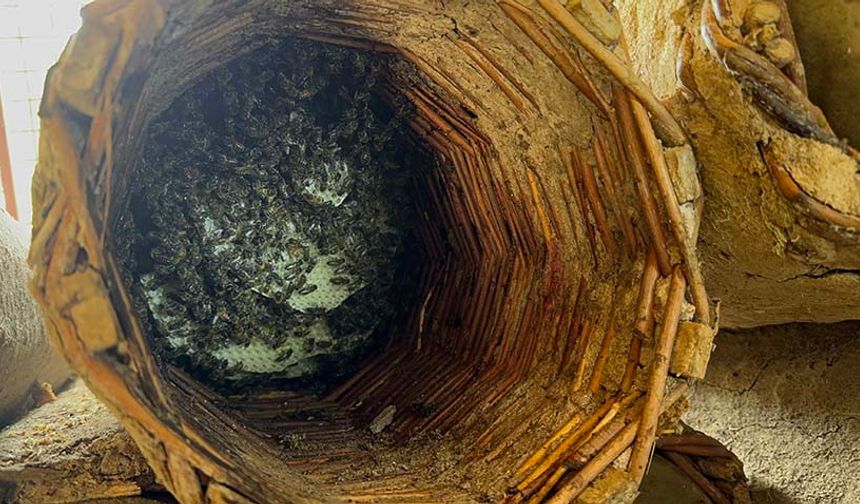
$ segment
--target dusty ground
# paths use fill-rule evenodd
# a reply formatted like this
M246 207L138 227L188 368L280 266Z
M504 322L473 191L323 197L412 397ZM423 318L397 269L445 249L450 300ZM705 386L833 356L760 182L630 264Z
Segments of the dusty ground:
M722 441L743 460L755 491L756 503L860 503L860 382L857 378L857 366L860 361L860 322L850 322L830 325L805 325L777 326L739 332L724 332L719 335L706 379L697 387L686 422Z

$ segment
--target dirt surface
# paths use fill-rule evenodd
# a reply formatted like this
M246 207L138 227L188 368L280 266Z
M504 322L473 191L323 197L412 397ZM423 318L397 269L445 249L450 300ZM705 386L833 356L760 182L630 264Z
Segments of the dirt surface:
M856 366L860 359L860 321L829 325L801 324L763 328L740 332L723 332L718 337L706 379L696 387L686 419L691 426L717 438L741 458L753 486L755 501L761 503L860 503L860 383L856 376Z
M32 411L17 422L0 432L0 501L14 503L49 502L53 503L76 502L84 498L102 498L135 495L146 489L154 487L152 474L132 440L109 411L89 391L81 381L77 381L67 390L59 394L58 399Z

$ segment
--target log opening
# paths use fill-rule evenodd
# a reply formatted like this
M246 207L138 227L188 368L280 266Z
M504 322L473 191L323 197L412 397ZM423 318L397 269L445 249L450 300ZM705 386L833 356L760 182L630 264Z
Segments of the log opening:
M35 189L44 211L37 217L32 260L40 270L34 287L68 358L117 412L166 486L181 500L276 502L390 500L401 502L539 501L565 498L587 486L635 442L639 454L650 452L657 417L683 396L684 387L655 362L671 355L671 347L654 359L655 336L695 316L708 320L708 304L700 278L689 281L697 306L687 302L684 286L672 290L672 308L665 309L670 274L699 269L691 243L680 247L672 240L689 235L698 198L669 199L653 174L667 161L676 169L686 144L664 152L638 99L544 15L509 0L486 16L459 5L454 13L391 2L319 6L315 2L205 5L193 1L169 6L138 0L109 8L99 3L85 11L89 23L65 57L76 62L90 37L111 47L96 80L71 63L58 66L42 107L46 148L59 158L43 164ZM157 348L158 322L143 320L155 304L139 291L143 270L131 274L123 245L130 222L127 208L156 204L150 193L170 183L144 174L178 175L145 165L158 154L164 162L163 137L153 153L146 146L166 115L181 111L182 96L231 64L288 38L317 48L329 44L391 60L378 82L380 95L389 103L408 102L407 134L432 151L433 161L414 170L415 234L424 245L413 296L384 346L324 392L261 376L228 390L205 382L210 374L165 358ZM217 201L251 201L257 196L230 188L229 176ZM194 195L194 184L211 183L201 171L172 193ZM275 209L290 196L284 193L260 207ZM639 467L622 481L635 487L643 469ZM283 141L265 136L265 124L255 141ZM696 187L695 162L685 168ZM280 291L262 297L292 299Z

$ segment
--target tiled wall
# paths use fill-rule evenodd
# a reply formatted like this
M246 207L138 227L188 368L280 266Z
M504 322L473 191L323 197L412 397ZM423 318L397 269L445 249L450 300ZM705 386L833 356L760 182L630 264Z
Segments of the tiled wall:
M39 132L38 109L47 70L56 61L70 37L80 26L80 9L89 0L0 0L0 96L2 102L10 153L15 190L20 220L28 224L31 218L30 187L37 156L38 136Z

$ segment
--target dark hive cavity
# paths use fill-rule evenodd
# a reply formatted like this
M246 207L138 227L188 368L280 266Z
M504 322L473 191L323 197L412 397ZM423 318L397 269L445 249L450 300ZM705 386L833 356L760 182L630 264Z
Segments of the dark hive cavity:
M411 177L432 159L407 133L405 118L410 113L406 104L381 93L390 60L360 51L292 39L252 52L213 72L179 97L149 128L143 158L131 192L129 210L120 220L117 251L137 310L159 358L176 364L210 386L231 392L262 384L319 391L349 374L358 360L379 347L414 294L421 252L413 235L415 211Z

